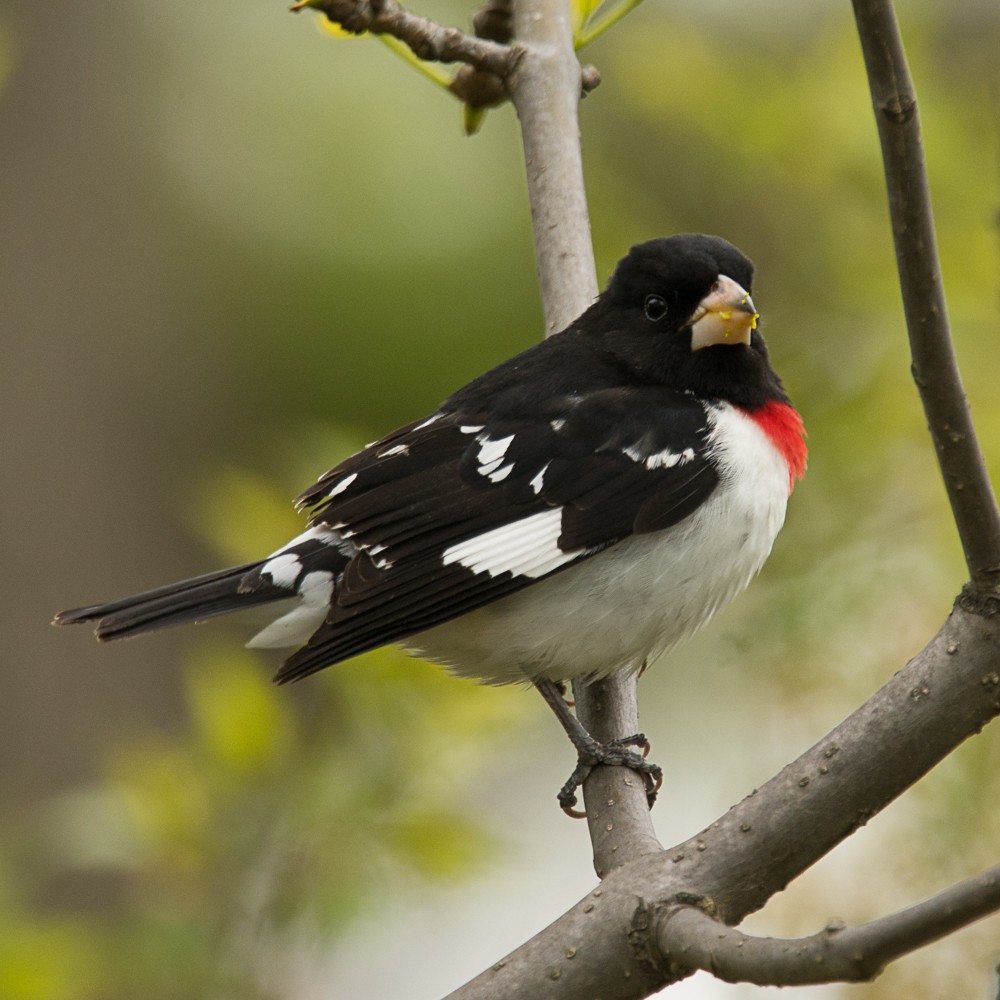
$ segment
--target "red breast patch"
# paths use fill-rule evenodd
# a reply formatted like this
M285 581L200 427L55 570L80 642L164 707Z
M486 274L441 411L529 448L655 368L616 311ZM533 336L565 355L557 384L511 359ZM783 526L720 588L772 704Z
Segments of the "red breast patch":
M755 411L744 411L762 429L778 452L784 457L789 469L789 493L791 493L796 480L803 478L807 462L807 447L805 441L806 434L801 416L792 406L783 402L771 401Z

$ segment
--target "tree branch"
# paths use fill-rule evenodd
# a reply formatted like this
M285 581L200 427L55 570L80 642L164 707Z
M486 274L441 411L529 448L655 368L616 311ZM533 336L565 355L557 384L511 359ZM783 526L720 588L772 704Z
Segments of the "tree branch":
M854 0L878 118L915 372L974 583L932 642L885 686L823 740L697 837L671 850L633 857L625 865L593 821L601 805L593 795L599 777L607 791L608 770L596 770L585 791L598 872L609 872L601 886L551 926L488 971L452 995L452 1000L490 1000L497 996L560 1000L595 994L610 1000L639 1000L690 973L690 957L658 916L694 902L725 924L737 924L898 796L967 738L1000 713L1000 602L990 596L1000 573L1000 521L975 438L948 331L914 99L889 5L872 0ZM885 962L950 929L948 907L938 900L856 931ZM621 699L611 711L601 713L602 689L577 684L578 712L595 737L622 736L622 718L635 722L634 692L618 686L611 697ZM532 201L541 269L553 245L542 246L548 223L555 227L572 215L544 216L546 205ZM968 890L967 909L985 913L996 907L990 885ZM552 330L579 311L579 298L555 309L546 293L547 319ZM553 0L521 0L522 24L543 20ZM651 845L636 817L628 816L629 851ZM544 131L530 128L519 104L532 180L532 137L544 138ZM967 889L960 886L942 895L945 900ZM711 949L701 958L711 967ZM555 288L563 277L556 268Z
M951 340L937 249L916 98L891 0L852 0L880 137L896 256L912 358L912 372L922 400L974 589L994 593L1000 592L1000 514L977 440Z
M460 62L506 79L522 54L519 46L510 46L470 35L456 28L441 26L430 20L410 13L394 0L301 0L290 7L294 11L310 8L322 12L328 19L352 33L386 34L405 42L419 59L448 63Z
M681 905L673 908L661 919L657 934L662 947L690 967L705 970L728 982L748 982L764 986L813 985L836 982L865 982L875 978L892 961L1000 909L1000 866L996 866L909 908L868 923L851 927L835 921L813 936L797 939L755 938L723 925L699 908Z
M451 995L451 1000L493 1000L497 995L514 1000L574 1000L581 996L600 996L605 1000L638 1000L691 973L688 959L668 932L661 933L657 916L679 903L696 903L727 925L737 924L866 822L1000 712L1000 601L993 599L967 611L960 600L934 639L880 690L823 739L696 837L665 852L638 857L611 872L594 892L504 960Z

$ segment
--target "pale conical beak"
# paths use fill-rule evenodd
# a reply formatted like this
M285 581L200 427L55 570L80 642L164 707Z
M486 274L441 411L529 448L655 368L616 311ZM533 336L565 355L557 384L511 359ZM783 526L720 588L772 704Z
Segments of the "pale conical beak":
M724 275L719 275L710 292L699 304L692 318L692 330L691 349L696 350L718 344L750 344L751 334L759 317L749 293L734 280Z

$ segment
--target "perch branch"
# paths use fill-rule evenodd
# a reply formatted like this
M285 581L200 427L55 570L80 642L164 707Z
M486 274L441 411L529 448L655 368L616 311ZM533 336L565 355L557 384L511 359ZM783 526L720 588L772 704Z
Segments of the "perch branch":
M852 0L881 144L893 236L912 359L912 371L926 415L974 589L986 593L1000 593L1000 514L977 439L952 344L941 276L916 98L891 0Z

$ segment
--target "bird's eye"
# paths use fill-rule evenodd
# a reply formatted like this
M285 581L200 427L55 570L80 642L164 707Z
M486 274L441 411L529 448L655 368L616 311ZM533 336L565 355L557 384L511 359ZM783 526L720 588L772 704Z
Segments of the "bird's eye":
M653 322L659 321L667 314L667 303L663 298L657 295L647 295L644 301L644 313L647 319Z

